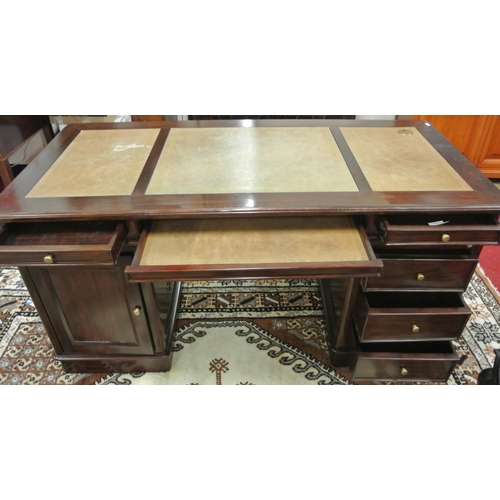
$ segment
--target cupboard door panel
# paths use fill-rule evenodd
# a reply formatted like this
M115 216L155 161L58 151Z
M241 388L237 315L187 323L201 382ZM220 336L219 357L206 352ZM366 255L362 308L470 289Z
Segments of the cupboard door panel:
M109 268L93 268L81 267L66 268L62 266L57 268L32 268L30 272L40 294L44 299L44 306L65 353L142 354L152 354L154 350L139 285L126 283L122 265Z

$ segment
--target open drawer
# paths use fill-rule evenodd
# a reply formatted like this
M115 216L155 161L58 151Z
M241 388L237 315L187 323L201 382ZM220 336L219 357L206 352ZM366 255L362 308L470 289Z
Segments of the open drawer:
M411 341L430 340L454 340L461 334L471 314L471 309L464 303L460 293L450 292L364 292L360 291L357 296L353 316L357 331L359 340L364 343L369 342Z
M365 344L360 346L355 367L353 372L352 379L358 381L366 380L389 381L405 381L409 382L422 381L446 382L460 358L451 342L419 342L402 344L394 343Z
M422 214L396 214L380 218L378 230L381 239L385 245L415 245L419 246L440 245L481 245L498 244L500 237L500 225L498 221L498 217L486 214L434 214L430 215Z
M110 265L114 264L124 243L127 233L125 224L121 222L108 221L104 222L71 222L27 223L23 224L17 223L7 224L0 229L0 265L26 266L83 265Z
M207 279L234 279L285 278L326 278L340 276L373 276L379 274L383 263L375 257L364 231L349 217L246 217L240 218L164 220L153 221L142 233L133 262L125 269L130 281L160 281Z

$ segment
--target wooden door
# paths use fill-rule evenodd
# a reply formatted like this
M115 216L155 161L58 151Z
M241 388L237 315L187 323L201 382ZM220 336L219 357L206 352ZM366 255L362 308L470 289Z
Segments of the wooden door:
M32 267L28 270L39 295L43 300L43 306L56 336L64 353L79 353L109 355L120 354L153 354L154 350L141 291L140 285L126 283L123 262L116 266L105 267L65 266Z
M494 178L500 178L500 116L481 116L472 141L472 147L469 158L487 177Z
M433 125L485 175L490 178L500 178L500 116L488 115L414 115L413 119L429 121Z

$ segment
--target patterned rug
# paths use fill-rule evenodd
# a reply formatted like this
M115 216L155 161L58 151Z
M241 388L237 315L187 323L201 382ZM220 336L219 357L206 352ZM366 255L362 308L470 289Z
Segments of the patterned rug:
M101 384L184 385L194 384L207 385L257 385L350 384L348 369L332 367L328 357L322 301L317 280L281 280L191 282L184 284L181 304L178 329L175 336L173 366L169 373L93 374L66 374L59 362L53 359L54 351L17 269L12 267L0 268L0 384L56 384L79 385ZM447 382L451 385L465 385L476 384L478 374L483 369L491 366L494 358L493 349L500 347L500 309L498 296L479 266L464 296L473 313L460 339L454 343L458 353L465 356L462 364L457 367Z

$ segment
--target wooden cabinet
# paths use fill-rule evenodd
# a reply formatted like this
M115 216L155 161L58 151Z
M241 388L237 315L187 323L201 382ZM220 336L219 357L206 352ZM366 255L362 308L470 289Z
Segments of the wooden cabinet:
M132 262L132 252L124 246L127 234L124 222L105 221L101 222L45 223L33 224L6 224L0 231L0 264L18 265L23 278L56 351L55 359L61 361L67 371L86 372L124 372L149 370L154 371L168 370L171 364L170 345L167 334L174 326L168 314L169 306L163 324L159 317L157 296L151 284L127 283L124 268Z
M490 178L500 178L500 116L488 115L481 116L475 115L416 115L412 118L419 120L427 120L433 125L485 175Z
M153 291L150 284L127 284L123 268L130 263L131 257L119 257L117 265L104 267L74 266L19 267L21 274L56 351L55 359L62 362L67 372L105 372L168 371L171 365L171 353L166 351L166 329L160 322Z
M500 178L500 116L486 116L480 118L471 149L470 156L472 160L485 175L491 178Z

